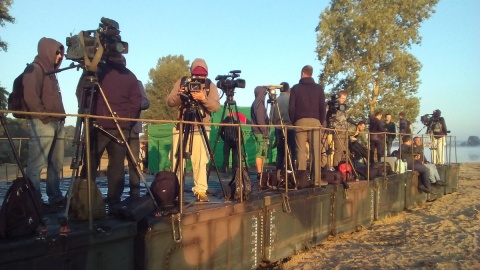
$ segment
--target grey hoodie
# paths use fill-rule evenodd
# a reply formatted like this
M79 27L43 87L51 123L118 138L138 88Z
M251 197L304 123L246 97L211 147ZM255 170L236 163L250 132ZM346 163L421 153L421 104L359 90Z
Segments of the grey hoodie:
M56 53L58 51L64 52L64 47L59 41L43 37L38 44L38 53L34 60L36 64L30 65L27 67L23 76L24 96L25 101L30 112L65 113L60 90L57 79L55 74L45 75L45 73L57 70L61 66L62 59L60 59L59 63L55 65ZM34 118L41 119L43 123L48 123L54 120L62 120L66 118L64 117L39 115L33 115L28 118Z
M251 116L253 124L258 125L266 125L269 121L267 115L267 110L265 104L265 98L267 89L262 86L257 86L254 91L255 99L251 107ZM252 132L258 134L263 134L264 138L269 136L269 129L266 127L260 127L252 126Z

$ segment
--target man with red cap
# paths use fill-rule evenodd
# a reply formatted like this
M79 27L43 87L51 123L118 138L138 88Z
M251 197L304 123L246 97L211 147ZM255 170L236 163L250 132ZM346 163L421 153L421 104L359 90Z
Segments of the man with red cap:
M204 59L198 58L193 61L190 69L192 77L203 83L198 91L190 91L191 99L195 100L199 106L199 111L203 111L201 123L210 123L211 112L216 112L220 107L220 100L217 87L214 83L210 83L210 81L207 77L208 73L208 67ZM208 188L206 166L209 160L207 150L202 135L198 129L198 125L194 125L193 140L190 159L191 159L193 170L194 186L192 189L197 202L208 202L207 190ZM189 107L184 105L182 101L186 91L184 83L187 78L182 78L177 81L167 98L167 103L169 107L179 107L179 120L184 120L180 118ZM175 170L177 158L177 148L179 136L179 125L175 125L173 132L173 139L171 156L172 164L172 170ZM205 129L209 135L210 125L204 125ZM180 149L181 152L186 149ZM190 147L188 145L184 147Z

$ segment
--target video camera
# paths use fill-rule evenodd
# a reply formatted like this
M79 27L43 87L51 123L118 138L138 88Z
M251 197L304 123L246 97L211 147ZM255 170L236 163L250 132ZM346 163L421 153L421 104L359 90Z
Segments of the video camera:
M266 85L264 86L267 90L267 93L269 97L268 101L266 102L271 103L273 103L275 101L276 97L276 90L278 89L282 89L283 87L283 85Z
M67 51L65 55L66 59L84 63L87 69L94 72L98 63L104 56L110 53L115 53L128 54L128 43L121 40L119 24L114 20L102 17L98 30L89 30L81 31L76 35L72 35L66 38Z
M441 132L441 128L442 126L440 120L441 113L439 109L435 110L434 110L432 114L426 114L420 117L420 121L427 127L427 133L436 132L434 133ZM449 133L449 131L446 132Z
M331 115L333 115L337 113L337 111L346 111L347 109L347 105L338 101L339 96L337 94L333 94L331 97L331 99L326 102L328 106L328 113Z
M420 119L421 123L428 127L429 125L430 127L431 122L433 119L433 114L426 114L420 117Z
M217 83L217 87L219 88L227 94L227 97L232 97L234 94L234 89L238 87L239 88L245 88L246 83L244 79L237 78L240 76L241 70L231 70L228 75L217 75L215 79L215 80L219 81Z

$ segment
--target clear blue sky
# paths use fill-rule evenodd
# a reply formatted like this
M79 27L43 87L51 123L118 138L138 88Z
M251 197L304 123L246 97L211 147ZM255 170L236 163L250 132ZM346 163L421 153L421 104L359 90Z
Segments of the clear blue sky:
M155 67L159 57L183 54L188 61L198 57L206 59L211 79L234 69L242 69L242 77L247 81L245 89L238 89L234 97L239 106L250 106L253 99L253 90L256 85L277 84L285 80L292 85L298 82L301 68L308 63L314 67L314 77L319 75L320 65L315 55L316 39L315 28L319 21L319 15L328 5L330 1L248 0L234 2L222 1L98 1L84 0L80 1L16 0L9 13L16 18L16 23L0 28L0 34L3 40L9 43L8 52L0 52L0 84L10 90L14 79L35 56L38 40L43 36L53 38L63 43L70 33L76 34L80 31L97 29L101 16L119 21L122 38L129 43L128 66L143 83L148 82L148 70ZM420 32L423 38L422 45L413 48L412 52L423 65L420 76L422 82L418 94L421 99L420 115L431 113L436 109L440 109L447 122L448 127L459 140L464 140L470 135L480 135L479 113L480 55L480 0L441 0L434 15L422 25ZM70 69L58 75L67 113L77 113L75 89L81 72ZM68 66L71 61L64 59L62 67ZM416 132L422 127L417 118ZM74 125L74 118L66 123Z

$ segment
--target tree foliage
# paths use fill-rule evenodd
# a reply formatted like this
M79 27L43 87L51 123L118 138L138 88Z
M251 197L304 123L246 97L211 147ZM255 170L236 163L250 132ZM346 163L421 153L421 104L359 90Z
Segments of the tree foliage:
M11 6L13 2L12 0L1 0L0 3L0 25L1 27L5 26L5 22L14 23L16 19L9 14L9 9ZM8 43L4 42L0 36L0 50L7 51L8 47Z
M378 110L391 113L396 116L399 112L404 111L408 119L415 119L419 112L419 98L415 96L420 82L419 73L421 66L420 62L412 55L408 51L413 44L420 44L419 28L422 22L430 17L438 0L332 0L329 7L320 14L320 22L316 29L317 33L317 50L318 58L323 67L319 78L320 84L333 93L345 89L349 95L349 114L354 118L360 118L364 119Z
M7 109L7 100L9 93L4 87L0 86L0 109L5 110Z
M166 99L173 87L176 81L182 77L190 75L189 68L189 60L185 60L183 55L176 56L168 55L159 59L157 65L154 69L150 69L149 74L150 81L145 85L145 89L150 102L150 108L143 113L142 114L143 117L149 119L155 119L172 120L176 119L178 112L178 108L171 108L167 106Z

